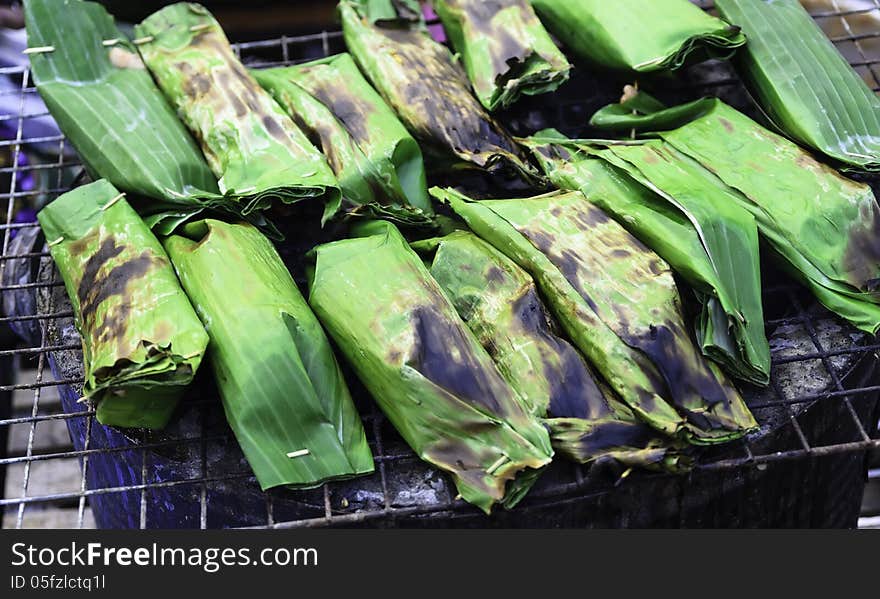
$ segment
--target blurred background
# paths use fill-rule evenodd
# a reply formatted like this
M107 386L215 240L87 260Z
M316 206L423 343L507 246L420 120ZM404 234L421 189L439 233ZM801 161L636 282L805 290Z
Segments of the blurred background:
M335 20L335 0L251 0L244 2L240 0L208 0L201 3L211 10L230 38L236 41L249 41L287 35L310 33L331 27ZM136 24L158 9L174 2L157 0L149 1L106 0L101 1L118 20Z

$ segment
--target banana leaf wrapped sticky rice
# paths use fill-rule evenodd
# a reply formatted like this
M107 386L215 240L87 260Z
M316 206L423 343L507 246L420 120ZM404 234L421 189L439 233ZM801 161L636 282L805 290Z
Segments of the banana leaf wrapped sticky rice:
M509 257L532 276L553 313L567 335L636 416L666 434L684 437L692 443L712 444L740 437L757 425L740 395L714 364L704 361L690 339L682 318L678 293L669 266L591 203L579 192L559 192L529 199L472 201L456 191L435 189L430 192L450 205L475 233Z
M735 377L760 385L769 383L770 349L765 335L761 292L758 229L753 215L740 206L732 191L710 172L662 141L588 143L568 139L549 129L523 141L532 150L551 181L562 189L582 191L586 197L657 253L691 285L701 305L697 326L697 336L704 354L718 362Z
M530 0L538 15L547 27L565 46L585 60L606 67L644 72L678 69L691 59L727 58L747 42L739 28L710 15L688 0Z
M32 0L24 6L30 52L31 71L37 88L60 128L76 149L85 166L94 178L105 178L120 190L148 197L149 201L136 206L149 224L161 232L170 232L177 224L207 207L240 214L236 205L220 196L216 180L195 143L145 69L136 49L116 26L112 18L100 4L75 0Z
M230 224L215 220L204 220L186 224L179 233L166 239L164 244L183 284L210 336L211 362L228 421L263 490L278 486L311 487L327 480L350 477L373 471L373 462L361 422L325 334L271 243L258 230L247 224Z
M652 132L680 152L692 158L711 171L732 190L739 204L754 215L761 235L783 260L783 265L812 290L820 302L861 329L874 334L880 329L880 210L870 186L845 178L831 168L818 162L794 143L765 129L741 113L717 99L709 98L665 110L657 102L638 97L604 108L593 117L593 124L614 130L630 131L634 128Z
M429 220L433 213L428 195L423 160L419 146L392 111L364 78L349 54L341 54L300 65L252 71L253 76L267 90L323 152L335 173L342 190L343 213L382 216L406 223L421 224Z
M880 171L880 100L875 93L854 70L797 0L775 0L771 2L756 0L719 0L715 4L725 18L742 26L750 42L737 56L737 68L768 118L781 130L791 137L854 170Z
M97 420L103 424L127 427L162 428L168 423L181 395L196 373L208 343L208 336L180 285L160 243L118 190L104 179L66 193L49 204L37 214L52 255L72 303L77 327L81 335L85 370L84 397L97 403Z
M267 208L275 201L290 203L309 198L324 199L331 211L339 204L338 183L325 159L267 92L260 87L234 54L224 33L212 15L201 4L177 3L161 9L135 27L135 41L143 60L167 98L199 142L210 167L218 178L221 192L242 202L244 214Z
M676 468L679 462L658 434L646 425L636 420L631 411L598 383L591 369L573 346L558 335L557 328L539 296L532 278L509 258L469 232L459 231L442 238L413 243L413 247L431 261L430 271L478 340L495 361L500 373L522 398L531 413L545 420L550 429L553 447L562 455L581 462L612 458L629 465Z
M454 62L448 49L431 38L421 15L419 3L414 0L342 0L339 4L345 42L357 64L419 142L426 153L439 166L467 166L495 173L513 174L529 183L539 183L541 177L511 137L485 110L472 94L468 80L462 68Z
M552 91L567 80L571 67L540 22L528 0L498 0L490 3L480 0L433 0L433 5L455 50L460 56L477 97L486 109L491 111L511 105L522 95L536 95Z
M488 512L496 502L512 507L534 482L538 470L550 462L552 451L547 431L525 407L521 398L502 378L491 359L465 325L417 255L390 222L372 222L360 226L359 237L322 245L313 250L315 263L310 283L310 302L320 320L397 430L421 458L451 474L462 498Z

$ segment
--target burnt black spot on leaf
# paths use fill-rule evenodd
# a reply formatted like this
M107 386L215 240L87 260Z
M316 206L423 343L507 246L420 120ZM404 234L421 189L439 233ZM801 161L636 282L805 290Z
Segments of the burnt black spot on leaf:
M515 37L508 28L494 24L492 19L503 9L510 9L516 7L519 11L522 19L528 22L528 17L531 13L523 0L510 0L503 2L496 0L487 0L480 2L472 1L461 3L454 0L450 0L446 2L455 10L464 12L466 20L478 35L485 38L495 49L491 54L493 72L497 84L503 85L505 79L503 75L508 72L513 65L524 62L532 53L532 49L527 40Z
M287 134L278 122L277 118L276 118L271 115L264 115L262 118L262 123L271 136L284 144L287 140Z
M191 45L202 49L209 55L222 59L223 66L211 68L207 73L198 72L189 64L182 62L176 64L184 76L184 88L192 100L211 92L210 97L205 100L216 106L231 105L237 118L243 119L251 113L259 118L268 133L281 143L288 143L288 137L284 129L277 121L278 115L270 114L264 110L260 97L264 92L253 78L241 64L222 35L214 30L207 30L194 35ZM212 76L216 82L216 88L210 84ZM201 89L201 94L195 95Z
M509 412L503 402L508 401L509 389L488 361L482 359L475 351L475 342L467 337L466 331L442 314L434 306L420 306L413 310L411 318L415 333L416 346L411 356L409 365L435 384L470 405L481 406L490 413L501 415Z
M520 232L527 237L532 244L545 255L558 268L565 278L585 301L593 311L598 313L598 307L583 285L580 269L580 259L574 252L567 248L560 252L555 251L555 241L553 237L541 230L522 229Z
M201 97L209 92L211 88L211 83L210 79L206 74L199 72L194 72L188 63L177 63L177 66L184 75L183 82L183 91L193 101L197 100Z
M652 325L649 331L638 336L624 333L621 338L631 347L645 354L661 376L669 393L670 403L680 409L684 407L685 398L701 398L702 402L710 407L719 404L729 404L730 401L721 383L711 370L697 356L684 353L682 348L691 346L687 333L676 324L670 323Z
M517 299L513 306L514 316L522 331L534 338L542 349L542 375L550 382L549 415L553 417L592 418L607 415L610 411L591 371L588 365L575 348L552 332L551 317L540 300L535 288L531 285L524 294Z
M734 125L728 120L719 116L719 121L723 128L729 133L733 133L735 130Z
M540 146L536 149L543 155L548 158L557 158L566 161L571 161L573 157L570 151L562 145L549 145L547 146Z
M853 225L849 232L843 265L850 277L849 283L861 290L868 292L874 292L878 290L878 278L880 278L880 212L875 202L869 202L863 201L860 207L860 218Z
M500 267L496 265L491 265L486 272L486 277L487 281L491 284L493 283L498 284L503 283L506 279L505 273ZM468 265L462 265L465 266L470 266Z
M410 74L411 79L400 89L395 91L399 96L389 98L409 124L415 135L425 144L433 147L435 153L444 153L453 150L461 159L485 168L493 166L500 168L510 167L520 172L533 174L522 151L509 135L490 116L472 94L469 82L461 66L452 62L445 47L434 42L422 31L385 28L377 28L377 32L387 40L382 50L393 54L402 72Z
M311 94L333 113L356 143L362 144L370 139L370 130L368 126L368 120L370 116L370 107L356 96L346 89L343 82L338 82L338 85L328 85L323 82L316 82L308 87Z
M656 434L648 427L639 423L632 423L619 421L608 420L597 423L577 440L577 454L586 457L596 457L614 451L640 449L648 448L656 439Z
M106 341L123 336L131 308L127 296L128 287L144 277L154 267L168 263L165 259L146 250L136 257L119 262L107 270L107 266L118 258L124 251L124 246L117 245L111 236L103 241L96 252L87 260L77 293L80 305L80 313L84 330L89 331L99 340ZM103 321L99 323L97 319L97 313L100 306L110 298L118 298L111 309L106 310Z
M580 230L589 231L600 225L604 225L610 223L610 218L601 210L590 204L584 202L579 209L571 211L571 219L577 225Z

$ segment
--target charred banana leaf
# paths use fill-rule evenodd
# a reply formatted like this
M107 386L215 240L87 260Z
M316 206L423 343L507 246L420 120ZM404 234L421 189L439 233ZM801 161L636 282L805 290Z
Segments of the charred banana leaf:
M414 0L342 0L339 4L345 42L360 68L436 163L446 166L468 166L495 173L512 174L531 184L542 184L542 178L507 132L489 115L472 94L466 75L461 67L454 63L447 48L431 39L421 16L419 4Z
M37 88L60 128L73 145L93 178L104 178L121 190L147 197L149 201L135 207L158 232L169 232L179 223L209 207L238 214L237 206L220 195L216 180L195 143L145 69L136 49L116 26L113 19L99 3L74 0L32 0L24 6L30 54L31 70Z
M812 290L821 303L862 330L876 334L880 329L880 210L870 186L845 178L833 169L818 162L794 143L765 129L744 115L717 99L709 98L666 110L655 101L641 94L622 103L604 108L593 117L593 125L615 130L641 129L659 137L680 152L696 160L732 189L739 204L754 215L762 236L781 258L784 266Z
M309 198L324 199L331 212L338 207L340 193L337 182L327 162L268 93L262 89L236 57L222 29L210 13L199 4L178 3L163 8L135 27L136 43L144 62L169 101L198 140L209 165L218 178L221 192L241 202L244 215L267 208L275 202L292 203Z
M880 171L880 99L854 70L797 0L775 0L771 2L756 0L717 0L716 5L725 18L742 26L750 42L737 56L738 71L747 82L752 93L769 119L789 136L855 170Z
M533 152L550 180L562 189L579 190L591 201L663 258L693 288L702 308L697 323L697 336L704 354L721 364L725 370L737 378L759 385L769 383L770 352L765 333L761 289L758 229L753 215L740 206L732 191L710 172L662 141L588 143L567 139L556 131L547 130L523 141Z
M114 186L104 179L65 193L37 214L52 255L70 297L82 342L85 373L83 396L97 403L97 420L103 424L124 427L163 428L169 421L181 395L197 371L208 342L208 336L187 298L159 241Z
M695 444L719 443L740 437L757 425L741 397L714 364L704 361L690 339L682 319L679 296L669 266L578 192L553 193L529 199L473 201L454 191L432 188L431 193L448 204L481 237L525 269L534 279L563 330L618 395L639 418L666 434L683 437Z
M679 466L678 458L650 427L637 421L631 412L598 383L591 369L577 350L556 332L556 326L540 298L532 278L514 262L472 233L460 231L441 238L415 243L413 247L431 260L430 274L440 285L472 332L494 360L501 374L523 399L531 414L544 419L551 431L551 439L554 449L569 458L584 463L611 457L624 464L675 469Z
M328 480L351 477L373 472L373 462L360 419L325 334L271 243L251 225L204 220L186 224L179 233L163 241L182 283L210 335L211 362L228 421L263 490L280 486L309 488Z
M565 46L585 60L605 67L643 72L678 69L690 61L729 57L747 41L740 29L710 15L688 0L557 0L530 0L538 15L547 27Z
M541 24L528 0L433 0L433 7L440 18L456 52L460 55L477 97L486 109L490 111L510 106L522 95L537 95L555 90L568 79L571 66Z
M490 358L467 328L420 259L390 222L374 222L361 226L360 237L319 246L313 252L315 263L310 284L310 303L326 329L397 430L422 459L452 474L461 497L488 513L496 502L511 508L527 492L541 468L550 462L552 451L548 434L538 419L528 412L516 392L504 381Z
M419 146L393 112L363 77L349 54L341 54L301 65L252 71L253 76L268 91L326 156L342 188L344 213L378 216L409 224L424 224L429 221L433 213L428 195L423 160Z

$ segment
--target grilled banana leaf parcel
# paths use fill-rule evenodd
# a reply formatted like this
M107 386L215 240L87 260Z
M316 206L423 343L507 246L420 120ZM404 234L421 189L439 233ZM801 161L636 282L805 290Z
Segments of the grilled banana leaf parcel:
M556 131L546 130L522 142L531 148L551 182L563 189L580 190L592 202L663 258L693 288L701 307L696 329L702 351L735 377L759 385L769 383L770 349L765 335L761 291L758 228L752 214L740 206L730 189L703 167L662 141L586 143L567 139Z
M571 66L538 19L528 0L433 0L433 5L455 50L460 56L477 97L485 108L490 111L511 106L521 95L536 95L553 91L568 79Z
M462 68L454 62L448 49L431 38L422 18L418 1L413 0L342 0L339 4L345 42L357 64L419 142L428 155L438 166L467 166L507 175L515 175L528 183L542 183L540 175L510 136L486 111L472 94L468 80Z
M640 95L621 103L604 108L593 117L593 125L614 130L641 129L659 137L680 152L689 156L717 175L732 191L739 204L754 215L762 236L781 258L784 266L812 290L820 302L861 329L875 335L880 329L880 211L870 186L845 178L833 169L818 162L794 143L765 129L744 115L717 99L709 98L665 110L655 101Z
M426 178L421 150L416 142L384 101L363 77L349 54L342 54L300 65L252 71L253 77L267 90L323 152L333 169L342 189L343 213L380 216L404 223L423 224L430 219L433 213L427 191Z
M325 334L271 243L258 230L247 224L230 224L215 220L203 220L187 224L176 234L163 241L183 284L209 334L211 362L228 421L263 490L280 486L309 488L328 480L357 476L373 471L373 462L361 422Z
M550 429L553 447L562 455L581 463L610 457L624 464L675 469L679 464L678 459L654 430L635 419L631 411L600 387L591 369L576 349L557 334L556 326L540 298L532 278L514 262L472 233L459 231L445 237L415 243L412 247L431 260L430 271L478 340L494 360L501 374L526 403L527 408L534 415L544 419Z
M32 74L37 88L60 128L73 145L93 178L104 178L121 190L151 198L147 204L136 206L147 222L161 232L170 232L177 224L207 207L237 213L237 206L220 195L216 180L195 143L145 69L134 46L116 26L113 19L99 3L74 0L32 0L24 5Z
M324 199L331 210L338 206L340 193L336 179L326 161L276 102L257 83L236 57L222 29L210 13L201 4L177 3L161 9L135 27L136 43L144 62L169 101L198 140L209 165L218 178L221 192L243 203L242 212L246 214L267 208L276 201L289 204L309 198Z
M52 255L72 303L77 327L81 335L85 370L84 397L97 403L97 420L103 424L124 427L162 428L167 424L183 392L197 371L208 342L208 336L187 298L159 241L114 186L104 179L66 193L49 204L37 215Z
M491 359L465 325L417 255L390 222L373 222L362 225L357 237L320 246L313 251L315 262L310 284L310 302L320 320L381 408L414 451L424 460L452 474L461 497L488 513L496 502L511 508L525 493L537 477L537 470L549 463L552 453L548 434L538 419L529 413L514 390L502 378Z
M609 68L645 72L678 69L690 61L729 57L747 41L739 28L712 16L688 0L537 0L530 0L538 15L550 31L567 47L584 60Z
M850 65L797 0L717 0L716 5L725 18L742 26L750 42L737 56L738 70L769 119L789 136L854 170L880 171L880 99Z
M715 365L704 361L691 341L682 318L678 293L671 272L666 263L593 205L579 192L560 192L528 199L473 201L453 190L430 190L439 199L448 203L475 233L509 257L532 276L563 330L611 387L638 417L665 434L680 436L695 444L712 444L740 437L757 425L736 389L730 385Z

